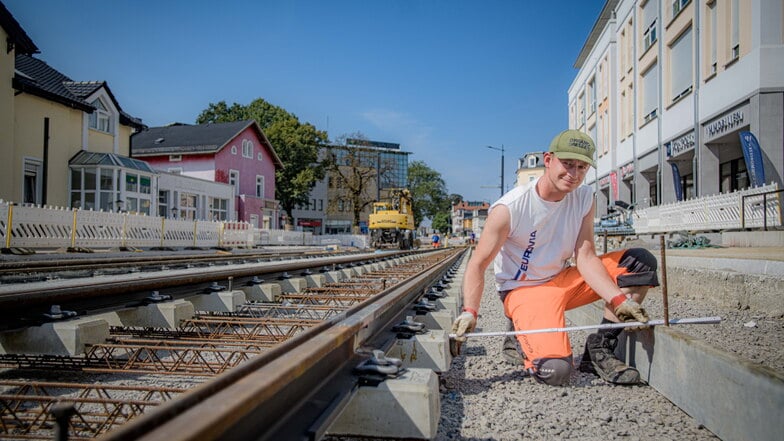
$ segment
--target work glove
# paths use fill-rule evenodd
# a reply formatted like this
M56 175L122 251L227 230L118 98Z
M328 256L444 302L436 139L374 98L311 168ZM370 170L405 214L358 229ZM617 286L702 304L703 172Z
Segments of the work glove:
M614 310L615 315L622 321L625 322L638 321L644 323L648 323L649 318L644 308L638 303L632 299L629 298L618 305Z
M456 335L456 337L450 340L450 351L453 357L460 355L461 346L466 340L464 334L473 332L476 326L477 321L473 314L467 311L463 311L454 321L452 328L452 333Z

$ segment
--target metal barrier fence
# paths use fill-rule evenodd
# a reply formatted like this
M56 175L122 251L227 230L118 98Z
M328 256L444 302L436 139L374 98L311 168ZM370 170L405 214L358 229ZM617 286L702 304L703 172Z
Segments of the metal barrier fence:
M635 233L640 234L670 232L686 230L691 231L731 230L750 228L782 227L782 207L780 193L776 182L764 186L728 193L709 196L642 209L634 212L633 216ZM767 196L773 192L775 197Z

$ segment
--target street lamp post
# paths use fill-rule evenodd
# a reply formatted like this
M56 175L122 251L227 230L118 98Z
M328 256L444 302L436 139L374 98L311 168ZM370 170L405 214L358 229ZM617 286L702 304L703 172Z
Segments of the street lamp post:
M503 196L504 192L504 147L502 143L501 149L493 146L487 145L488 148L502 152L501 153L501 183L500 187L501 191L501 196Z

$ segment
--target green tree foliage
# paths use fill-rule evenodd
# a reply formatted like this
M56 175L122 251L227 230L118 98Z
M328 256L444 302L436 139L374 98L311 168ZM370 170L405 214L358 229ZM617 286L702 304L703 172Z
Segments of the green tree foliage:
M451 231L451 215L449 212L445 212L441 211L434 216L432 220L432 228L437 231L444 232Z
M419 225L425 217L430 218L433 222L433 228L445 233L451 224L451 200L448 194L444 180L438 172L430 168L423 161L414 161L409 164L408 173L409 188L412 194L412 201L415 225ZM441 227L436 226L437 220L442 223Z
M318 180L324 178L324 166L318 161L318 148L327 141L327 132L318 130L311 123L301 123L295 115L258 97L248 105L233 104L229 107L225 101L209 104L208 108L201 112L197 119L198 124L213 122L228 122L253 119L258 123L283 163L283 167L276 170L276 197L280 202L282 209L288 213L290 223L292 210L297 206L308 202L309 193Z

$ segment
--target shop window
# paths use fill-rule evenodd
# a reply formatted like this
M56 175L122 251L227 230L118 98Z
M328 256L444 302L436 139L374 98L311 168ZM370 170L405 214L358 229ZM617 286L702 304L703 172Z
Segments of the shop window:
M722 193L726 193L745 189L750 187L750 182L744 158L738 158L733 160L720 164L720 190Z

